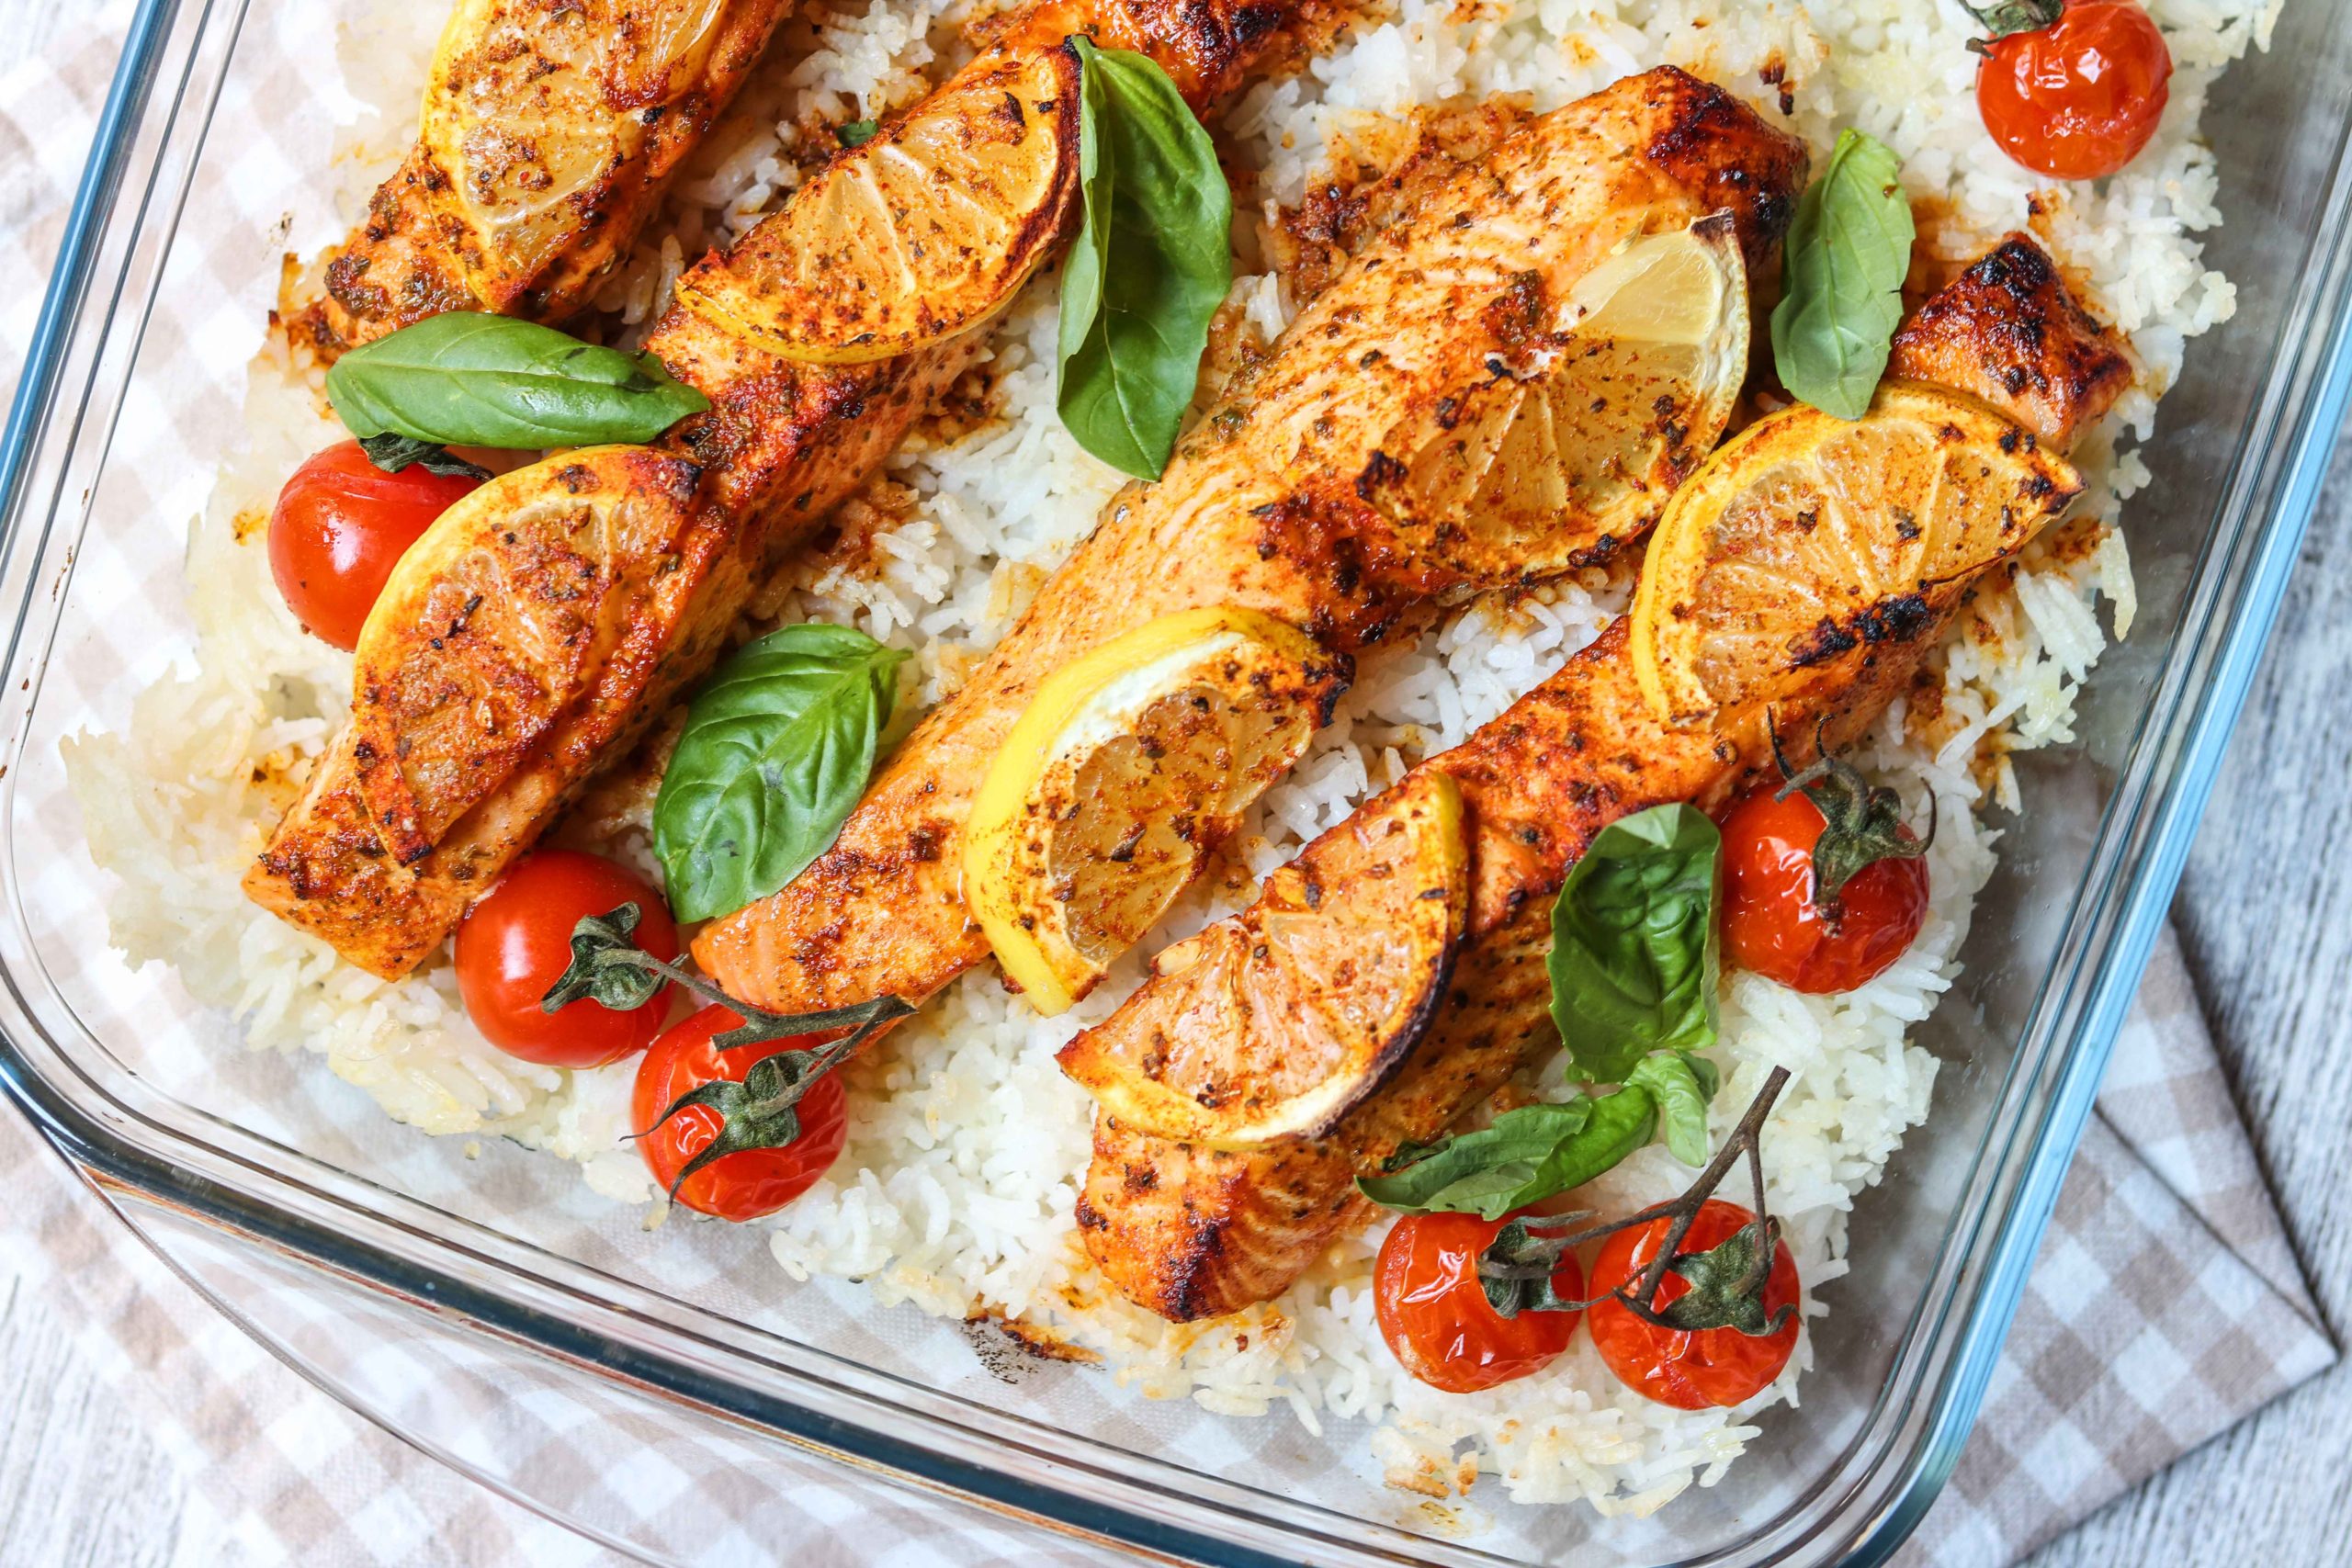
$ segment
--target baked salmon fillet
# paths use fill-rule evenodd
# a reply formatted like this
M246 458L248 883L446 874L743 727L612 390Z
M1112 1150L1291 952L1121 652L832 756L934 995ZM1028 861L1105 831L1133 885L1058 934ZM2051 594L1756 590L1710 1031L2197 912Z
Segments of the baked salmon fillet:
M1281 1293L1342 1233L1373 1216L1352 1184L1406 1142L1428 1142L1559 1042L1548 1010L1552 905L1571 867L1602 828L1640 809L1679 801L1711 809L1773 766L1768 728L1759 709L1725 722L1678 723L1662 716L1638 687L1623 618L1549 680L1459 747L1436 756L1304 851L1286 876L1317 885L1317 864L1342 859L1433 773L1458 791L1469 864L1468 919L1443 998L1424 1034L1325 1132L1227 1150L1151 1136L1098 1114L1093 1156L1076 1210L1086 1247L1107 1279L1128 1298L1174 1321L1224 1314ZM2014 420L2027 475L2002 517L2016 523L2013 554L2080 489L2071 468L2053 457L2129 383L2130 367L2103 332L2068 296L2046 255L2023 236L2012 236L1928 302L1896 336L1891 373L1970 393ZM1800 762L1817 737L1833 750L1857 735L1905 684L1982 573L1921 585L1917 604L1872 619L1873 634L1837 638L1770 706L1779 731ZM1186 943L1172 950L1118 1013L1064 1049L1066 1066L1116 1046L1169 1055L1215 1045L1182 1037L1202 1019ZM1221 1096L1247 1097L1248 1083L1225 1082ZM1325 877L1322 898L1345 896Z
M1511 518L1449 480L1455 452L1442 437L1498 387L1535 406L1522 387L1554 372L1513 368L1599 350L1573 333L1577 283L1634 240L1714 223L1754 271L1772 257L1807 168L1804 147L1718 88L1669 67L1634 76L1526 124L1472 162L1436 179L1301 312L1272 351L1184 440L1159 482L1129 487L963 688L923 720L873 784L831 849L779 892L704 929L694 956L727 992L779 1011L814 1010L888 995L922 999L989 955L961 890L961 839L980 779L1046 676L1159 616L1208 606L1238 606L1306 630L1328 653L1349 660L1420 631L1448 601L1601 561L1642 531L1720 434L1729 406L1708 410L1620 381L1613 410L1548 408L1545 417L1602 426L1626 410L1623 450L1643 454L1603 508L1598 476L1578 472L1539 513Z
M326 264L323 294L288 321L289 333L324 360L436 313L473 310L554 321L571 314L628 250L676 172L727 107L790 7L786 0L460 0L443 30L428 76L417 141L399 168L374 194L366 219Z
M848 366L789 359L684 308L671 310L646 347L713 404L653 446L568 453L491 480L445 513L401 559L363 631L356 657L353 720L321 760L243 882L249 897L376 975L398 979L436 948L473 900L551 824L599 768L612 763L714 663L753 591L840 502L865 482L986 341L980 326L909 354ZM986 114L957 129L973 139L1074 135L1078 65L1063 40L1080 30L1152 55L1201 104L1222 96L1329 22L1321 0L1061 0L991 19L988 45L934 99L1042 59L1054 67L1020 115ZM777 214L727 254L712 254L693 273L721 276Z

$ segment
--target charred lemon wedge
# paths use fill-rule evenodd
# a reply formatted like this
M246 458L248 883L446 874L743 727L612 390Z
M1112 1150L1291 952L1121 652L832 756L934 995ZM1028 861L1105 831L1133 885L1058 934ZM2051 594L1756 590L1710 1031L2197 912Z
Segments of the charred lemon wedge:
M729 24L729 0L668 0L628 6L606 0L548 6L509 0L460 0L440 37L424 96L419 139L448 179L437 199L475 238L447 246L478 299L495 306L607 218L616 173L639 161L675 156L657 133L661 112L701 84L713 49Z
M1743 258L1730 214L1719 212L1679 230L1630 239L1599 262L1556 303L1510 290L1487 309L1476 381L1435 400L1382 443L1392 460L1376 465L1363 491L1374 504L1402 524L1430 530L1445 562L1483 581L1552 574L1579 563L1549 541L1576 541L1578 549L1605 551L1641 534L1723 433L1747 370L1750 315Z
M1165 912L1250 802L1296 760L1346 684L1345 667L1295 627L1256 612L1227 605L1170 614L1106 644L1046 679L1000 749L976 795L963 840L964 897L1007 973L1041 1013L1063 1012Z
M1423 769L1272 874L1253 907L1162 953L1147 985L1109 1021L1073 1039L1057 1061L1121 1124L1158 1136L1234 1149L1325 1132L1383 1081L1421 1035L1443 997L1467 920L1468 874L1461 795L1450 776Z
M1659 716L1685 722L1783 698L1821 665L1865 645L1916 636L1984 570L2019 549L2083 488L2076 471L2029 433L1974 399L1918 383L1884 384L1863 418L1849 423L1801 404L1760 420L1718 451L1672 500L1650 543L1631 614L1630 651L1640 689Z
M985 56L860 145L839 154L730 252L690 269L676 284L679 304L726 331L790 359L854 364L904 355L978 325L1003 306L1051 250L1079 185L1079 62L1057 46L1026 53Z

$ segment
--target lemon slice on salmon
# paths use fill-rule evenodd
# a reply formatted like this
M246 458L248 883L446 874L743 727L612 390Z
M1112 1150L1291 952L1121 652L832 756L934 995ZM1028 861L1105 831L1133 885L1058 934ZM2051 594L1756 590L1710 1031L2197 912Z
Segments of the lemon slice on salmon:
M727 0L666 0L625 7L607 0L557 6L518 4L515 0L460 0L435 47L419 137L448 180L435 200L470 230L477 242L447 247L478 298L495 306L509 300L517 280L531 277L603 220L616 170L639 157L656 156L660 114L696 82L729 20Z
M1383 1081L1424 1032L1444 995L1467 920L1468 874L1461 795L1449 775L1423 769L1272 874L1251 908L1163 952L1148 984L1109 1021L1075 1038L1059 1055L1060 1066L1123 1124L1154 1135L1232 1149L1325 1133Z
M1630 651L1640 689L1659 716L1686 722L1784 698L1823 666L1860 648L1919 636L1984 570L2019 549L2083 488L2077 472L2029 433L1974 399L1919 383L1886 383L1862 419L1849 423L1802 404L1760 420L1718 451L1671 502L1650 543L1631 614Z
M1431 532L1430 548L1447 564L1483 581L1553 575L1639 536L1723 434L1747 371L1751 320L1743 257L1730 214L1720 212L1678 230L1631 239L1593 266L1558 304L1509 293L1488 309L1484 324L1492 339L1478 357L1478 382L1443 395L1387 437L1362 493L1396 521Z
M1295 762L1346 684L1346 667L1294 627L1255 611L1227 606L1173 613L1109 642L1046 678L1007 737L976 795L963 838L964 897L1011 980L1047 1016L1067 1010L1122 953L1154 925L1257 795Z
M687 271L675 286L681 306L728 332L790 359L854 364L903 355L974 327L1002 307L1052 249L1077 188L1080 168L1079 62L1056 46L1024 54L983 58L857 147L840 153L731 251Z

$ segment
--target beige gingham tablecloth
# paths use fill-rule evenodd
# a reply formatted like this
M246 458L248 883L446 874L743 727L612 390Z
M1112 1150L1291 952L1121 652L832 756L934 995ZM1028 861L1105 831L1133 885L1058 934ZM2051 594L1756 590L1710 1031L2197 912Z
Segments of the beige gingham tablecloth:
M1955 1475L1900 1561L1917 1568L1998 1568L2335 1359L2219 1067L2176 946L2160 942L2055 1215L1976 1432ZM0 1210L0 1271L15 1269L165 1449L188 1483L179 1562L191 1564L548 1564L618 1561L610 1551L475 1484L349 1413L262 1349L154 1258L21 1121L0 1113L0 1175L13 1201ZM708 1562L912 1567L1112 1562L1114 1553L801 1455L714 1437L651 1404L585 1387L523 1357L440 1348L433 1382L485 1451L542 1455L542 1490L575 1498L611 1538L689 1531ZM12 388L130 12L119 1L65 28L51 59L22 61L0 74L0 392Z

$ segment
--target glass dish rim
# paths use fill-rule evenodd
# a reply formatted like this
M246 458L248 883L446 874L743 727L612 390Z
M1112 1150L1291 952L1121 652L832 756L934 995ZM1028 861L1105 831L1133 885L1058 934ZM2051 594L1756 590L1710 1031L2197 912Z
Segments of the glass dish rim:
M1981 1138L1952 1228L1880 1397L1925 1385L1928 1411L1894 1427L1874 1457L1864 1452L1884 1423L1874 1408L1837 1462L1779 1517L1736 1545L1749 1547L1795 1522L1844 1524L1843 1562L1875 1564L1893 1553L1933 1501L1972 1427L2125 1009L2131 1000L2275 615L2352 389L2352 172L2340 139L2311 253L2274 345L2267 378L2232 464L2172 641L2094 840L2082 886ZM1110 1541L1201 1561L1252 1565L1286 1561L1139 1509L1106 1503L789 1401L593 1327L599 1312L563 1315L524 1298L565 1294L564 1284L502 1271L503 1294L463 1269L436 1268L363 1235L404 1227L379 1211L347 1231L322 1224L314 1205L349 1202L175 1131L108 1095L115 1117L101 1117L50 1077L17 1036L29 1029L53 1052L10 953L0 958L0 1085L51 1141L89 1174L361 1285L408 1298L522 1346L750 1421L833 1454ZM5 647L7 669L17 670L38 616L39 563L67 509L62 480L44 517L29 517L38 458L56 446L69 457L82 440L80 409L62 440L47 419L91 317L85 312L143 125L179 28L180 0L141 0L98 125L0 446L0 599L25 593ZM164 148L179 141L174 107L121 261L126 277L143 234ZM39 696L40 682L0 698L0 732L15 741ZM85 408L119 326L116 300L97 321ZM198 6L183 96L217 6ZM1800 1522L1810 1500L1827 1491L1845 1495L1849 1506ZM2086 906L2102 873L2129 873L2117 895ZM449 1240L420 1232L415 1250L458 1261ZM1922 1331L1957 1313L1964 1318L1955 1343ZM937 1418L910 1404L888 1412L917 1426ZM163 1141L144 1147L124 1129L141 1122ZM225 28L232 49L245 12L239 0ZM210 126L208 106L193 139L199 151ZM1289 1539L1359 1551L1327 1536ZM851 1403L874 1415L872 1394L850 1394ZM164 1150L209 1157L183 1165ZM2192 634L2219 626L2218 642ZM1876 1474L1891 1456L1900 1473Z

